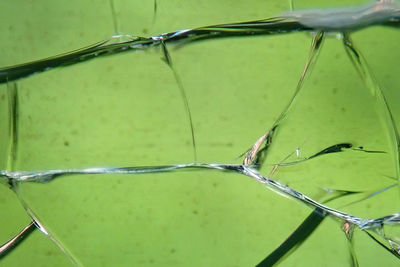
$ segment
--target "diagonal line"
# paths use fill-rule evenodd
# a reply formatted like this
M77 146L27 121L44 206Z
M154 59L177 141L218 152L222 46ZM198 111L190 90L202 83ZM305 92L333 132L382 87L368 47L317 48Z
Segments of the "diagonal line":
M35 229L37 229L36 225L35 224L33 220L31 223L26 226L23 230L8 241L2 245L0 247L0 260L1 260L11 252L19 245L28 237L29 237L31 233L33 233Z
M326 216L326 214L319 208L315 208L314 210L286 240L276 249L258 264L257 263L256 267L264 267L271 266L277 263L285 257L292 250L296 247L300 246L317 228L321 223Z
M165 60L165 61L171 70L172 70L175 80L177 83L179 90L180 93L183 100L185 109L188 117L191 134L191 138L193 151L194 162L197 162L197 153L195 136L193 122L189 102L187 97L186 92L181 79L176 70L172 62L172 59L166 45L163 40L162 42L161 40L161 45Z

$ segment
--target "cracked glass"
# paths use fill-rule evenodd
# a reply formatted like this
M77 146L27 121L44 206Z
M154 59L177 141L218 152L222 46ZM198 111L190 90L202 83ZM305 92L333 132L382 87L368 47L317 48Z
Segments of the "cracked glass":
M400 16L400 5L394 1L278 1L178 1L71 1L62 4L51 1L34 2L21 0L0 3L2 41L0 48L0 174L1 242L0 259L7 266L35 265L46 266L97 265L177 266L268 266L278 263L283 266L397 266L400 257L399 138L398 134L400 87L397 41Z

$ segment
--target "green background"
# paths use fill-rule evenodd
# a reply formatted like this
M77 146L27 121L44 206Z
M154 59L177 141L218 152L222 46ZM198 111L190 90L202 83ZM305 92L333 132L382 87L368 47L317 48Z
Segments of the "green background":
M275 248L301 223L311 210L302 204L283 197L244 176L213 171L185 171L141 176L74 176L60 179L48 184L29 184L21 186L22 195L43 222L83 265L94 266L253 266ZM33 170L79 168L94 166L149 166L193 162L189 127L181 96L171 71L163 61L159 49L136 52L130 52L53 70L18 81L19 99L18 146L14 170ZM307 59L312 36L304 32L284 35L248 37L200 42L181 47L169 46L173 62L186 90L194 122L199 162L241 163L240 155L271 127L293 93ZM308 78L273 147L270 161L262 170L263 175L269 173L270 165L302 145L307 156L335 143L350 142L368 149L390 151L391 144L381 123L377 105L350 62L340 40L332 36L326 40L312 74ZM1 1L0 6L0 31L2 38L0 49L0 67L9 66L63 53L89 45L115 34L109 1ZM188 28L272 17L290 9L288 1L275 0L261 1L158 1L154 19L154 1L116 1L115 7L119 33L147 36ZM283 170L276 178L317 199L321 187L367 192L398 182L391 153L374 156L345 152L329 158L323 158ZM364 55L383 89L395 118L400 118L398 31L391 29L373 27L353 34L351 38ZM301 248L283 262L283 266L342 266L350 263L346 239L336 221L327 219ZM6 266L69 266L69 261L46 236L37 232L1 262ZM30 221L13 192L2 185L0 189L0 242L8 240ZM370 218L387 215L399 210L398 186L386 193L343 209L355 215ZM355 232L355 246L360 266L395 265L399 261L376 244L363 233ZM7 127L7 85L0 85L1 117L0 168L6 169ZM364 1L300 1L295 1L295 9L355 5ZM335 204L337 208L353 200L347 199Z

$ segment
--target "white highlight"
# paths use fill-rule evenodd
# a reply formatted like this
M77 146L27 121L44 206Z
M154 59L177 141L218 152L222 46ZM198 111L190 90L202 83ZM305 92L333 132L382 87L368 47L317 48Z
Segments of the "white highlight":
M381 1L370 3L355 7L349 7L326 9L310 9L286 12L282 14L282 17L295 20L304 25L311 28L326 31L347 31L356 30L371 25L379 24L394 19L400 19L400 5L394 1L381 0Z

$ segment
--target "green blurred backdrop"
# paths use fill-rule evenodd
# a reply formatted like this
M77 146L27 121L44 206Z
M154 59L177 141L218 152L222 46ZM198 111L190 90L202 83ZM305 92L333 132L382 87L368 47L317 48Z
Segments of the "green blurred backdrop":
M47 227L84 266L253 266L275 248L301 223L311 210L300 203L287 199L243 176L213 171L190 171L138 176L78 176L57 180L48 184L26 184L21 189L24 198ZM193 162L193 155L186 113L172 72L165 63L159 49L137 52L130 52L53 70L18 81L19 104L18 145L13 170L35 170L77 168L96 166L149 166ZM307 58L312 37L304 32L287 35L248 37L200 42L181 47L170 47L171 56L187 92L194 122L199 162L239 163L241 155L273 124L293 93ZM347 141L374 148L387 148L390 144L375 112L372 99L347 57L341 42L333 36L326 41L313 73L306 82L307 93L301 96L285 131L296 141L319 144L320 140ZM4 67L39 59L74 50L110 37L115 30L109 1L37 1L17 0L0 2L0 66ZM114 0L118 33L148 36L176 30L222 23L260 19L275 16L289 9L289 1L274 0L228 1L203 1L159 0L154 14L154 1ZM373 27L353 34L352 38L367 60L388 99L394 117L400 122L400 91L398 31L381 27ZM283 262L283 266L344 266L350 264L346 239L336 221L327 219L301 248ZM375 189L374 175L393 176L395 172L389 156L372 161L349 163L334 162L327 185L354 190ZM5 266L67 266L71 263L46 236L37 232L1 262ZM30 221L14 193L5 186L0 186L0 242L8 240ZM395 266L398 261L361 232L356 234L355 246L361 266ZM393 192L360 208L346 210L366 217L384 216L399 210L398 187ZM0 85L1 143L0 167L6 169L8 138L7 99L7 85ZM329 172L318 163L279 174L283 180L286 174L294 184L306 180L305 189L313 182L322 187L313 177ZM358 4L364 1L331 1L299 0L294 2L296 9L315 7L346 6ZM361 181L334 179L342 175L341 170L351 168L358 164L364 164L350 174L364 171ZM290 152L291 146L283 140L276 149L283 154Z

